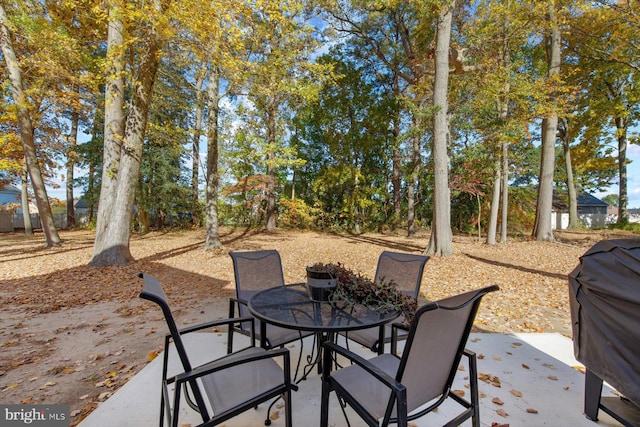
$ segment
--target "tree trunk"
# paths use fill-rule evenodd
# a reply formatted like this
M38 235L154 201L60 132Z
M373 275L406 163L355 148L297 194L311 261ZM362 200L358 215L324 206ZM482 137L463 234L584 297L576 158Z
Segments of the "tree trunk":
M500 205L501 175L501 166L499 161L496 161L495 167L494 186L493 184L492 200L486 240L486 245L496 245L496 238L498 213Z
M508 219L508 204L509 174L508 143L504 142L502 145L502 180L503 178L502 188L501 231L500 243L507 243Z
M130 252L129 243L136 187L139 177L142 151L152 93L159 62L159 41L154 27L147 36L140 41L141 60L135 77L135 81L131 104L127 118L124 140L120 157L115 201L112 207L111 218L104 232L96 236L96 241L94 247L94 257L90 263L94 266L124 265L133 260Z
M199 189L199 146L202 130L203 112L204 106L203 102L204 94L202 88L206 71L206 65L201 68L203 68L198 75L196 83L196 96L195 125L193 138L192 161L192 210L192 224L196 227L200 225Z
M21 202L22 206L24 227L25 231L25 235L30 236L34 235L33 228L30 215L30 211L28 197L28 173L25 169L22 179L21 192Z
M627 145L627 138L628 122L626 118L622 117L616 117L615 119L618 143L618 159L619 181L619 199L617 224L624 225L629 222L628 211L627 170L627 161L626 157Z
M566 117L562 119L562 125L561 140L563 145L563 149L566 175L566 181L569 205L569 223L568 227L571 229L575 229L579 227L577 208L577 196L574 182L572 165L570 144L571 140L568 120Z
M275 158L276 134L277 106L274 99L267 100L267 110L266 114L267 122L267 181L267 190L266 230L271 231L276 230L276 212L275 175Z
M28 100L25 94L22 79L22 71L17 60L7 24L7 17L3 6L0 2L0 46L6 62L13 98L17 111L17 115L25 161L35 195L42 226L45 236L47 247L58 245L62 243L56 229L45 185L38 162L34 138L34 130L28 107Z
M219 172L219 134L218 130L219 110L219 70L212 64L209 78L208 99L208 112L209 110L207 129L207 159L206 214L206 229L205 250L222 247L219 237L217 204L218 198Z
M455 6L455 0L453 0L449 6L444 6L440 14L437 27L435 57L435 74L433 99L436 110L434 117L434 141L433 145L434 169L434 208L430 240L426 253L448 257L452 252L452 235L450 215L450 195L448 175L449 171L449 158L447 149L448 129L447 115L448 111L448 102L447 98L449 71L449 50L453 10Z
M398 225L401 217L401 183L400 160L401 156L399 146L400 143L399 138L401 131L401 126L399 112L395 112L393 120L392 141L393 146L392 163L392 181L393 201L394 217L392 225L393 230ZM399 96L400 92L397 73L394 73L393 93L396 100Z
M77 136L79 120L79 115L77 111L72 111L71 130L67 138L68 145L67 150L66 175L66 203L67 227L75 227L75 222L74 195L73 189L74 183L74 168L76 161L76 154Z
M421 165L420 158L420 138L418 134L411 137L412 145L412 149L411 170L409 176L409 181L407 187L408 194L407 197L408 201L407 206L407 219L408 237L415 237L416 232L415 227L415 205L416 191L419 172L419 169ZM415 128L419 128L418 120L414 116L413 123Z
M123 12L116 6L110 3L107 42L107 61L109 65L105 87L105 102L103 155L103 166L100 193L96 223L96 236L93 253L93 258L89 265L95 265L102 252L107 248L105 239L109 236L108 230L112 215L112 207L115 202L119 171L120 158L125 126L124 115L124 103L125 89L124 70L125 66L124 57L124 26L119 14ZM106 260L99 260L100 264L108 262Z
M554 239L551 223L555 161L555 143L558 124L558 115L555 110L557 95L554 91L549 97L550 105L553 111L544 118L542 122L541 166L540 171L536 213L533 235L537 241L553 241ZM560 70L560 33L555 6L552 2L548 8L548 18L551 24L551 35L547 38L549 75L549 79L555 86Z

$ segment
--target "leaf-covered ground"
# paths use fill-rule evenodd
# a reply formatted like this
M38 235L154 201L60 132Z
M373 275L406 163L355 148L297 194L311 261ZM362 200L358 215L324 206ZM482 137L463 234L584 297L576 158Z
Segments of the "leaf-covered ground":
M411 239L398 235L366 234L361 236L281 231L270 233L225 229L221 234L223 249L203 251L204 231L162 233L158 232L132 237L131 250L136 261L125 267L93 268L85 266L91 258L94 233L84 231L62 231L61 236L65 242L60 248L44 249L42 235L29 238L19 234L0 234L0 403L65 403L71 406L74 425L142 368L161 348L166 329L160 311L153 305L137 298L142 286L138 272L154 274L163 284L179 323L185 325L227 316L228 297L234 294L233 269L228 252L234 250L276 249L281 253L286 282L304 282L306 266L317 262L338 263L372 277L374 273L378 255L384 250L420 253L428 244L428 234ZM476 322L476 330L491 332L557 332L570 335L567 274L576 267L582 254L599 239L618 237L609 234L581 232L559 235L555 244L521 240L490 247L471 236L454 236L454 254L446 258L432 258L426 264L420 296L432 300L490 284L498 284L502 290L485 298Z

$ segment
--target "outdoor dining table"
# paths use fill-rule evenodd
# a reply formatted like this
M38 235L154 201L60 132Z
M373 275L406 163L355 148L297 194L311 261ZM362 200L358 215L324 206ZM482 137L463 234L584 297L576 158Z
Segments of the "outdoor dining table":
M321 360L320 343L327 341L333 341L336 332L341 332L374 327L384 324L398 317L400 313L396 311L383 312L372 310L361 304L354 304L344 301L337 301L317 302L310 299L303 283L271 288L259 292L250 299L248 305L250 313L260 321L260 328L261 346L266 347L266 323L286 328L304 331L312 331L316 334L317 350L316 358L309 364L317 364L319 372L322 365ZM304 379L309 371L305 371Z

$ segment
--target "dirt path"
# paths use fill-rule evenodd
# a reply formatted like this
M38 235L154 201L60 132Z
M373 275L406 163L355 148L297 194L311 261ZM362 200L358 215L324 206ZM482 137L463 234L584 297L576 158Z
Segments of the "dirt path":
M142 368L161 348L166 328L160 312L156 307L137 298L142 285L137 276L140 271L156 275L163 284L181 326L227 316L228 297L234 294L233 271L228 251L274 248L281 253L286 282L304 281L305 266L318 262L339 262L366 275L373 275L378 255L383 249L420 253L429 240L427 235L412 239L397 235L370 234L359 236L298 232L261 233L223 230L224 249L203 252L204 235L203 231L148 234L132 238L131 249L136 261L127 267L89 268L94 233L82 231L60 232L65 244L62 248L44 249L41 236L27 238L18 234L0 234L0 403L66 403L71 405L74 425ZM432 258L426 265L421 291L422 297L431 300L494 283L501 287L501 291L485 298L476 322L477 330L492 332L558 332L570 335L567 275L577 264L579 256L598 240L620 236L600 233L562 233L555 244L520 240L489 248L472 237L454 237L454 255L447 258Z

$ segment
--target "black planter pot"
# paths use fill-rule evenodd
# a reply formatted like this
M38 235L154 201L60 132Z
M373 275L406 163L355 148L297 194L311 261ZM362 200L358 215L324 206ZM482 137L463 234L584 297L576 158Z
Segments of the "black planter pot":
M333 291L337 285L337 280L332 274L326 271L317 270L312 267L306 267L307 275L307 291L311 300L318 302L324 302L328 301Z

